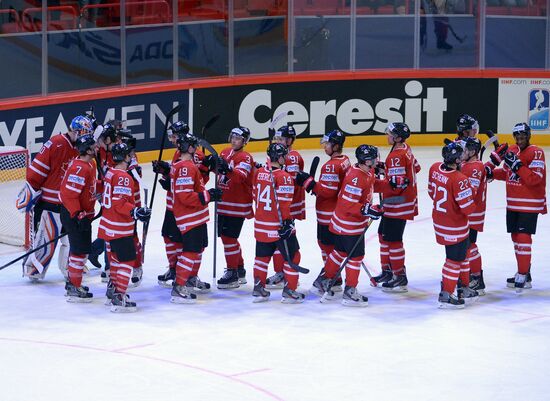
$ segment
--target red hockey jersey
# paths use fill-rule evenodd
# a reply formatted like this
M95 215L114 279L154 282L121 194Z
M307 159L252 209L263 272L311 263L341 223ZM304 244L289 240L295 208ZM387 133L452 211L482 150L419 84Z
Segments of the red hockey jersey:
M509 147L509 151L517 154L522 164L516 175L506 166L493 170L494 179L506 181L507 210L529 213L536 213L547 214L545 156L544 152L539 146L531 145L521 152L517 144Z
M474 201L476 205L475 211L469 215L469 227L479 232L483 231L486 206L487 178L483 162L477 160L468 162L462 163L460 171L469 178L469 182L474 194Z
M349 170L342 182L335 209L330 222L329 230L334 233L340 235L360 235L367 225L369 219L361 213L362 206L372 202L375 182L375 178L372 171L366 172L362 170L357 166L353 166Z
M94 215L94 208L96 200L95 196L96 190L96 168L94 164L77 158L70 162L60 186L60 192L59 197L60 201L69 212L71 217L75 217L78 212L85 211L88 217L92 218Z
M180 160L172 165L170 175L171 183L171 187L174 199L173 210L177 225L182 234L196 227L209 221L209 213L207 205L203 205L200 201L199 195L201 192L206 200L210 197L204 186L201 174L193 160Z
M59 134L51 137L42 147L40 151L32 161L26 173L26 181L36 190L42 189L42 200L55 204L60 204L59 195L59 189L66 170L70 161L78 156L78 153L67 134Z
M193 159L199 170L202 176L204 184L207 184L209 180L209 169L203 164L204 158L205 160L205 155L201 150L197 149L193 155Z
M345 154L333 157L322 166L319 181L317 181L312 191L316 196L316 210L318 223L322 225L329 225L336 205L342 182L347 172L351 165L349 159Z
M469 221L468 216L475 211L476 205L473 200L474 195L469 183L469 179L459 171L455 170L446 170L443 166L443 162L435 162L429 170L428 192L433 201L432 219L437 242L442 245L452 245L460 242L466 239L469 234Z
M295 186L294 193L291 205L291 215L293 219L304 220L306 216L305 205L305 189L299 186ZM285 169L292 177L294 181L298 172L304 170L304 161L300 154L296 150L291 150L285 158Z
M285 220L291 218L291 212L290 208L292 201L294 190L294 181L291 175L284 170L273 168L273 178L275 182L275 188L276 194L273 193L272 181L270 172L268 168L264 166L257 170L253 180L254 190L255 213L254 228L254 235L256 240L262 242L276 242L279 238L278 231L280 224L275 199L277 195L277 200L282 219Z
M232 170L225 175L219 175L218 187L223 191L222 199L218 204L218 214L225 215L236 217L249 218L253 218L252 199L252 189L254 161L251 155L244 151L235 152L232 148L226 148L219 155L226 161Z
M134 220L131 216L131 211L135 207L134 194L134 181L128 172L121 169L111 168L106 172L104 180L103 211L99 226L98 237L108 241L133 235L134 231Z
M389 198L397 195L405 197L403 203L393 204L388 204L383 207L385 211L384 216L389 218L400 219L413 220L418 213L417 186L416 174L420 171L421 167L415 158L409 145L404 143L404 147L396 148L389 153L385 161L385 166L386 180L388 180L393 176L399 176L409 179L408 187L403 190L397 189L393 189L388 185L382 193L384 198Z

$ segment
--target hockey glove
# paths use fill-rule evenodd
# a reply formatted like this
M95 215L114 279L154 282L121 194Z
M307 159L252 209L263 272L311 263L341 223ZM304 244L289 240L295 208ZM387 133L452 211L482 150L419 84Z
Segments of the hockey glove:
M256 162L255 163L255 168L258 169L262 168L264 165L262 163Z
M376 177L384 176L385 174L385 163L381 161L378 161L375 166L375 173Z
M91 221L87 216L86 212L85 211L81 211L76 214L76 219L77 227L78 231L83 232L91 231Z
M203 159L202 164L206 167L207 167L209 172L212 171L214 171L216 166L216 156L210 154Z
M200 203L203 205L209 204L207 203L212 202L220 201L222 197L223 192L221 189L217 188L212 188L198 194Z
M218 173L222 174L226 174L232 171L232 170L225 159L221 158L220 157L218 169Z
M24 186L19 193L16 200L16 207L20 213L27 213L31 211L34 207L36 203L40 200L42 192L41 190L34 190L31 185L27 182L25 182Z
M312 191L316 183L312 176L306 172L302 171L297 172L296 180L296 184L305 188L308 193Z
M512 152L508 152L504 157L504 163L516 174L522 165L522 163L519 159L516 154Z
M153 168L153 172L154 172L158 174L167 175L170 173L170 165L167 161L162 161L154 160L152 163Z
M294 222L293 220L289 219L285 220L284 220L281 227L278 231L279 236L281 240L285 240L289 238L290 238L295 227Z
M391 176L389 180L389 182L390 186L394 189L406 189L409 183L409 179L405 177L399 176Z
M485 169L486 173L487 181L490 182L492 181L494 177L492 168L489 165L485 164Z
M148 221L150 219L152 210L146 207L137 207L133 209L132 209L130 213L132 217L134 220L138 220L144 222Z
M361 209L361 212L363 215L375 220L379 219L384 213L384 211L382 207L378 205L365 204Z
M498 148L490 154L490 159L493 163L495 166L499 166L503 159L508 149L508 145L509 144L505 143L501 145Z
M159 182L161 186L164 190L169 191L170 189L171 181L170 177L163 176L160 180L159 178Z

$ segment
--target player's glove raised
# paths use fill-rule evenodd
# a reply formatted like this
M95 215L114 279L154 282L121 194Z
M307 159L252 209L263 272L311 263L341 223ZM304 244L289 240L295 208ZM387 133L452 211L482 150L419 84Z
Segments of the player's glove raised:
M280 239L285 240L289 238L291 236L294 229L295 228L294 221L290 219L286 219L288 220L284 220L281 227L278 231L278 232Z
M144 207L137 207L132 209L130 213L132 217L134 220L138 220L144 222L148 221L150 219L152 210L150 208Z
M316 183L312 176L306 172L302 171L297 172L296 180L296 184L305 188L305 189L308 193L312 191Z
M169 175L170 171L170 165L167 161L162 161L154 160L152 163L153 168L153 172L164 175Z
M171 180L169 176L163 176L163 178L159 179L159 182L161 186L164 190L168 191L170 190Z
M201 204L204 205L208 204L210 202L220 201L222 197L223 192L221 189L217 188L211 188L207 190L198 194Z
M522 163L519 159L516 154L512 152L508 152L504 157L504 163L516 174L522 165Z
M222 174L226 174L232 171L231 167L229 165L225 159L221 158L220 157L218 168L218 173Z
M203 159L202 164L206 167L207 167L209 172L212 171L214 171L216 167L216 156L210 154Z
M365 204L361 209L361 212L363 215L375 220L379 219L384 213L384 211L382 207L378 205Z
M385 163L381 161L378 161L375 166L374 168L376 177L379 177L385 175Z
M505 143L500 145L497 149L490 154L490 158L491 162L495 165L495 167L500 165L508 149L508 145L509 144Z

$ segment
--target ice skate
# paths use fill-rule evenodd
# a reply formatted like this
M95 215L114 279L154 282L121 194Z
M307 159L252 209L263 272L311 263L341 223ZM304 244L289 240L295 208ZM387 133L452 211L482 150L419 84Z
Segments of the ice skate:
M32 283L36 283L44 279L44 275L39 272L33 265L28 265L30 266L24 266L24 272L23 276L28 278Z
M110 279L109 270L104 270L106 271L102 271L100 275L102 284L103 283L108 283Z
M404 293L408 291L407 287L408 281L406 275L402 274L403 275L393 275L392 279L382 284L382 291L390 293Z
M107 306L110 306L112 302L111 302L114 296L115 292L115 287L111 280L109 281L107 285L106 294L106 300L104 304Z
M132 275L131 279L129 283L129 288L134 288L138 287L141 283L143 274L143 271L141 267L135 267L137 268L133 268Z
M355 287L346 286L343 295L341 303L345 306L356 307L364 307L368 306L368 297L364 296L359 293Z
M120 292L115 292L111 304L110 311L116 313L131 313L137 311L137 307L136 303L129 300L128 294L118 293Z
M532 280L530 272L526 273L526 278L523 286L522 289L531 289L532 287ZM517 277L519 273L515 273L517 274L513 277L507 279L507 287L510 288L516 288L515 284L516 282L516 277Z
M377 287L381 284L385 283L391 280L393 276L393 274L390 266L388 265L384 265L380 274L376 276L373 277L373 278L377 285L376 286ZM371 281L371 286L375 286L372 282Z
M330 280L325 277L326 276L321 275L317 277L309 291L311 294L316 295L320 297L324 296L325 292L328 292L327 299L332 299L334 296L334 291L328 289L329 283L330 285Z
M333 286L332 284L331 290L334 292L342 292L342 287L343 283L342 276L340 275L338 275L335 280Z
M102 266L98 259L99 258L99 254L94 253L90 253L88 257L88 261L96 268L101 270Z
M224 275L217 281L217 285L218 289L230 289L239 288L239 285L240 287L238 273L237 269L226 269Z
M268 278L267 279L266 284L266 288L271 289L280 289L284 288L284 273L282 272L277 272L272 276Z
M478 275L470 275L470 282L469 287L472 289L477 291L479 296L483 296L486 294L485 289L486 288L484 282L483 276L483 272L481 271L482 272Z
M270 296L270 292L266 290L264 286L259 279L255 279L255 283L252 295L253 295L254 299L253 298L253 303L257 303L264 302L268 301Z
M69 282L71 281L66 281L65 284L65 290L68 290L70 286L72 286L73 285ZM85 289L83 290L87 292L89 291L89 287L87 286L81 285L80 288ZM67 296L66 294L65 296Z
M91 303L93 300L93 294L89 292L87 287L76 287L70 283L66 283L66 292L67 302L72 303Z
M282 293L282 297L281 302L286 304L290 304L303 303L305 298L305 294L292 290L285 286Z
M192 304L196 303L196 295L190 292L188 287L184 286L174 285L172 289L170 302L178 304Z
M466 305L467 305L471 304L475 302L479 299L478 297L479 295L477 291L470 288L466 286L462 286L458 288L457 289L458 300L463 300Z
M199 276L190 276L186 283L186 287L191 293L198 294L202 294L207 293L211 291L211 287L209 283L202 282L198 277Z
M168 288L172 288L173 280L174 280L176 276L176 272L175 268L168 268L166 272L164 274L160 275L157 276L158 284L162 287Z
M450 294L445 291L440 291L438 299L439 304L439 308L444 309L463 309L465 306L463 299L458 299L454 294Z
M239 266L237 270L238 274L238 281L240 285L242 285L247 284L246 275L246 270L243 266Z
M521 294L525 288L532 288L530 287L526 287L527 283L527 275L519 274L518 272L515 277L515 281L514 285L515 291L517 294Z

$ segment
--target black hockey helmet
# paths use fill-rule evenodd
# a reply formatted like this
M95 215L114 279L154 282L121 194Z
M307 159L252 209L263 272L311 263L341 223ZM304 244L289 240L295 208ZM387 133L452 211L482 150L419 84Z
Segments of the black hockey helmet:
M286 138L295 139L297 135L295 130L293 126L291 125L286 125L281 127L275 132L274 137L281 137Z
M96 143L93 134L87 134L79 136L76 140L75 145L75 146L78 151L80 155L86 155L88 150L92 148Z
M527 139L529 140L531 136L531 130L530 126L526 123L524 122L520 122L522 123L517 123L514 127L512 133L514 137L518 135L524 134L527 135Z
M116 142L117 131L121 129L122 129L122 121L118 120L109 120L108 122L103 125L103 130L100 135L101 136L99 137L104 139L109 138L111 140L111 144L112 143Z
M399 122L394 122L396 123L390 123L386 129L385 133L392 136L401 138L403 142L408 138L409 138L411 134L410 129L407 124Z
M183 121L179 121L175 122L170 126L169 131L169 135L174 135L185 134L189 132L190 130L188 124Z
M267 154L269 158L272 162L278 162L278 161L281 157L285 157L288 153L288 148L284 144L278 143L273 143L268 146L267 150Z
M463 114L458 117L456 124L457 128L457 132L460 136L465 130L469 130L473 129L476 130L476 134L479 130L479 125L477 120L471 116L467 114Z
M453 164L459 164L463 153L463 147L457 142L452 142L443 147L442 150L443 163L446 165Z
M480 151L482 145L480 140L478 138L472 137L468 137L463 140L463 147L465 150L472 151L476 154Z
M192 132L188 131L186 132L178 133L176 144L177 144L177 148L183 153L187 153L188 151L190 146L197 148L199 140L198 139Z
M119 163L125 160L125 158L129 155L131 150L129 147L126 143L116 143L111 147L112 158L115 163Z
M230 133L228 137L228 141L229 143L234 135L243 138L243 145L247 144L249 142L251 135L250 131L248 128L241 126L234 128L230 131Z
M137 142L136 138L132 135L131 130L127 129L121 129L117 131L117 134L120 139L121 143L126 143L130 149L131 150L137 149L136 148Z
M333 130L323 136L321 140L321 144L328 143L326 142L333 144L343 146L343 145L345 141L345 134L342 132L338 130Z
M367 161L376 161L378 158L378 150L375 146L364 144L357 147L355 153L357 160L359 164L363 164Z

